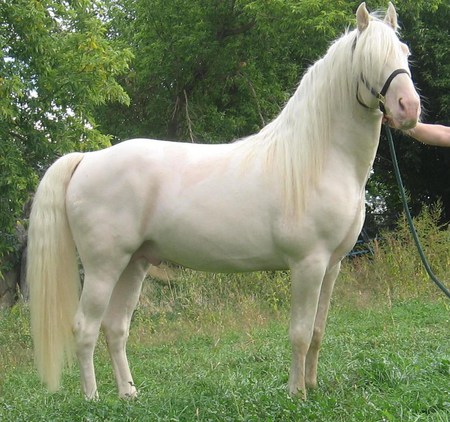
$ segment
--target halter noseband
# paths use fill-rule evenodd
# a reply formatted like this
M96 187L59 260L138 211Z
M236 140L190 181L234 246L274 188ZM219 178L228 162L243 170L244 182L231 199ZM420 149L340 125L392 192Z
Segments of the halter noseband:
M378 92L372 87L370 85L361 74L361 80L373 96L378 99L379 103L379 108L382 113L386 115L385 100L385 96L394 78L400 74L404 73L410 75L409 71L405 69L397 69L391 73L391 74L387 79L380 92ZM359 83L358 81L356 96L357 102L365 108L372 109L363 103L359 97Z

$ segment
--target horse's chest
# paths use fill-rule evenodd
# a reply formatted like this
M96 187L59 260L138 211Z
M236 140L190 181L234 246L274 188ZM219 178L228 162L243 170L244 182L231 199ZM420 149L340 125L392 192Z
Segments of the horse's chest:
M292 256L306 256L317 251L327 251L330 255L343 256L352 248L361 229L364 218L364 195L350 188L336 186L326 192L322 191L312 196L304 213L296 218L290 218L281 219L278 228L277 242Z

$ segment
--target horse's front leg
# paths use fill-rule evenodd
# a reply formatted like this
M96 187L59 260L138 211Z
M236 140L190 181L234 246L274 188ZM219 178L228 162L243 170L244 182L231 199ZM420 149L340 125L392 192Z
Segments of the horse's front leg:
M326 271L326 267L328 260L319 255L314 255L308 257L292 266L291 267L292 298L291 311L290 336L292 348L292 360L288 386L290 394L295 395L299 395L306 400L305 369L306 357L310 347L318 305L322 282Z
M318 360L321 344L325 330L326 321L332 293L335 281L339 273L340 267L340 262L326 272L321 288L318 307L314 325L313 335L309 349L306 358L306 387L316 388L317 384L317 374Z

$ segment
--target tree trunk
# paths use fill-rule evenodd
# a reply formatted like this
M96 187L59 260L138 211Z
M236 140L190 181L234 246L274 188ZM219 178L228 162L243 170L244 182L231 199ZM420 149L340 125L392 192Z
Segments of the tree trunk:
M20 276L20 265L14 265L11 269L4 272L2 277L0 275L0 308L8 308L14 305L17 300L17 288L18 280ZM9 263L12 258L8 255L5 261Z
M19 296L19 292L22 293L24 300L28 300L28 287L26 283L26 250L27 234L25 229L22 224L18 223L16 230L17 241L19 245L18 251L7 255L0 264L1 267L6 268L0 276L0 309L12 307L17 301Z

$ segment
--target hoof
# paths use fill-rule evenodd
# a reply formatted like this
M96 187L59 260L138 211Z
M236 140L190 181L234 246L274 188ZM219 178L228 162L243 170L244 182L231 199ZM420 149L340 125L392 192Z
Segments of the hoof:
M126 390L127 391L119 392L119 396L121 399L128 400L132 400L136 398L138 394L138 392L136 388L132 382L130 382Z
M289 392L290 396L297 398L304 401L307 399L307 395L306 390L300 389L297 387L295 387L289 386Z
M317 385L317 380L312 380L308 381L307 379L306 384L307 388L313 389L317 389L318 383Z
M90 395L85 394L85 399L86 401L90 401L94 402L99 401L99 395L97 391L96 391L92 394L88 394Z

